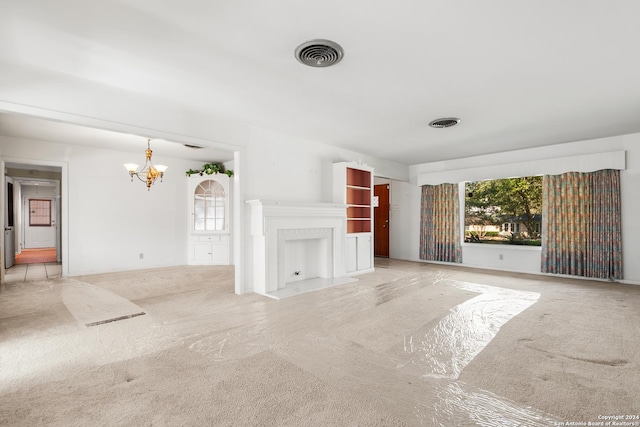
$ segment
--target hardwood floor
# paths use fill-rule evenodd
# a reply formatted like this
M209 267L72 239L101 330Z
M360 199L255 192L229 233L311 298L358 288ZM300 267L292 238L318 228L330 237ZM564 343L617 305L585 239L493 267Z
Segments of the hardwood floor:
M15 264L23 264L44 263L55 262L57 258L55 248L43 248L39 249L23 249L21 253L16 256Z

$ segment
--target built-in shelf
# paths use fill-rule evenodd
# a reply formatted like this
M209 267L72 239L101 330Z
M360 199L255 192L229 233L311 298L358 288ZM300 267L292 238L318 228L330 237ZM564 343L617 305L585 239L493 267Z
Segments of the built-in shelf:
M348 187L346 189L346 202L348 205L361 206L370 206L371 194L371 189L360 188Z
M351 219L353 220L348 220L347 225L347 232L348 234L357 233L370 232L371 230L370 223L365 221L361 221L357 219Z
M358 218L370 220L371 216L371 210L369 206L349 206L347 209L347 218Z
M364 170L351 167L347 167L346 174L346 185L349 186L361 187L369 189L371 188L371 172Z
M348 273L364 272L373 270L373 249L372 245L373 215L373 169L365 165L353 162L334 163L334 202L347 204L346 216L347 224L346 231L347 243L346 264Z
M351 167L346 167L346 204L348 205L347 212L347 233L371 232L371 205L372 175L370 171Z

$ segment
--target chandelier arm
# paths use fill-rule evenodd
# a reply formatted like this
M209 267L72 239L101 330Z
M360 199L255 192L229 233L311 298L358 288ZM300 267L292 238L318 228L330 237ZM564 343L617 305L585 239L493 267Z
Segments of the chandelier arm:
M146 172L144 173L145 177L144 179L139 175L144 171L140 171L132 174L132 177L135 176L142 182L145 182L146 184Z

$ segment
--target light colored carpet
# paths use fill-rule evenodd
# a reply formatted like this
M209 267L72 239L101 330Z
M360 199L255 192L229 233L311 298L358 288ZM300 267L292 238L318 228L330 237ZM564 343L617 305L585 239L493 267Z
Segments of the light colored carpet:
M124 425L299 425L534 426L539 427L598 422L601 416L640 414L640 287L607 283L490 272L389 260L373 273L358 276L359 281L277 301L256 295L236 296L233 292L233 268L191 267L111 274L7 286L7 292L0 294L0 424L13 426ZM69 284L80 282L102 289L74 302L87 305L99 294L119 305L139 307L146 315L87 328L65 294ZM106 313L104 307L97 304L96 312Z
M367 400L343 392L268 351L262 352L242 360L215 364L202 355L175 350L167 350L146 358L138 358L94 368L65 379L21 390L3 398L0 418L5 425L90 426L107 425L155 425L162 426L195 425L234 426L241 425L351 425L392 426L406 424L378 410Z
M462 374L461 379L501 395L517 395L522 404L535 406L542 402L547 411L556 415L559 419L592 422L600 421L599 416L615 414L640 415L640 356L640 324L634 311L639 309L638 298L640 289L591 283L588 287L572 289L580 294L578 298L572 298L566 288L542 300L501 328L500 338L476 357ZM636 425L640 425L640 419L631 419ZM486 375L493 371L500 375Z

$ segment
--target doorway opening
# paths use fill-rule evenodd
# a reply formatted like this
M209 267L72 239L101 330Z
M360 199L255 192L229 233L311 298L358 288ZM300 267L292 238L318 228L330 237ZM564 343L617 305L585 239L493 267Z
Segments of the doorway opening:
M62 167L5 162L4 237L4 282L36 280L62 275L61 231L59 218L61 218L61 193Z

